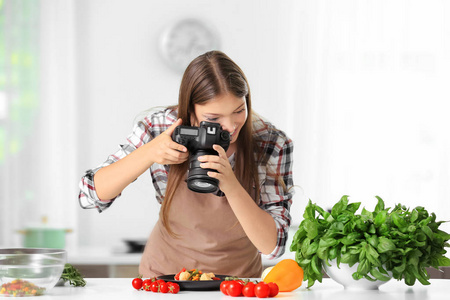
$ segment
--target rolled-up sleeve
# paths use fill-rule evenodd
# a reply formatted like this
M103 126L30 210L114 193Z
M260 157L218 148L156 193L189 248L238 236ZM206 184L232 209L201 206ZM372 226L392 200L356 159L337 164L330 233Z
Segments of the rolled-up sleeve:
M292 168L293 158L293 142L280 131L275 143L268 143L266 149L270 156L265 166L260 166L259 170L259 174L261 182L260 189L260 207L270 214L273 218L275 222L277 230L277 244L272 253L264 256L268 259L274 259L279 257L284 254L291 220L290 209L294 193Z
M96 208L100 212L101 212L108 208L116 199L120 197L120 194L113 199L99 199L96 190L94 180L94 176L100 169L109 165L123 158L138 148L152 139L152 135L149 129L150 121L146 119L144 121L136 123L131 134L127 138L125 143L120 145L117 152L109 156L105 162L96 168L87 170L80 180L79 185L80 190L78 198L81 208L90 209Z

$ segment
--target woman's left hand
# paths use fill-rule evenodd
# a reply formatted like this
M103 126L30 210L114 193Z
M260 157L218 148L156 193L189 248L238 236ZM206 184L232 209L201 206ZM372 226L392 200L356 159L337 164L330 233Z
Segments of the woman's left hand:
M208 171L207 175L211 177L219 180L219 187L223 193L227 194L227 191L231 190L234 187L239 183L229 162L228 158L224 150L220 145L213 145L213 149L218 152L218 156L216 155L205 155L198 158L201 163L199 167L216 170L217 172Z

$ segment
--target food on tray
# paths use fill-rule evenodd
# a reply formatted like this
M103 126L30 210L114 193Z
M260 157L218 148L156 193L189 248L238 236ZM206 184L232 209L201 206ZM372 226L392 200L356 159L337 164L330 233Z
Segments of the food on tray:
M19 279L16 279L8 283L5 283L0 286L0 296L18 297L27 296L42 295L46 288L39 287L32 283L28 281Z
M214 273L210 272L211 273L205 273L197 269L194 269L188 270L184 267L180 272L175 275L174 278L175 280L186 281L199 281L216 280L220 280L220 278L217 278Z
M200 278L201 282L203 280L214 280L213 278L215 277L214 273L204 273L203 274L202 273Z

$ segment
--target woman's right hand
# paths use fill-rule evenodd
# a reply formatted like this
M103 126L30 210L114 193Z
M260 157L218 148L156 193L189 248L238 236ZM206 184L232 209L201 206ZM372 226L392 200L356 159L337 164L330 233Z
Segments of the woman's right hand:
M188 159L189 153L186 147L173 141L172 138L172 134L177 126L182 125L182 121L183 120L179 119L174 123L165 131L147 144L152 154L151 159L154 163L170 165L168 164L178 164L182 163Z

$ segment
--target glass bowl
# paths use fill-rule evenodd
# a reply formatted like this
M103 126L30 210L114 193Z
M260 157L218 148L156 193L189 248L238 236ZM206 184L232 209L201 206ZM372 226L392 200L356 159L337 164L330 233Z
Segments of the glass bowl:
M358 263L354 264L351 268L348 264L340 263L338 268L335 260L331 260L330 263L331 266L328 266L324 261L322 265L325 271L328 276L339 284L343 285L345 289L358 290L378 290L380 286L389 281L380 281L382 280L371 281L364 278L356 280L352 277L352 274L357 271Z
M66 250L57 249L22 248L11 248L7 249L0 249L0 296L13 296L17 297L24 296L33 296L43 294L55 286L62 274L66 261Z

